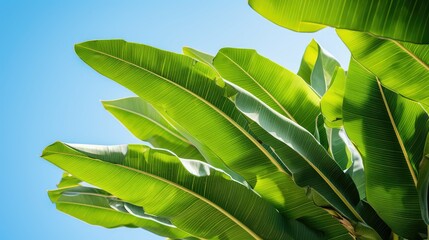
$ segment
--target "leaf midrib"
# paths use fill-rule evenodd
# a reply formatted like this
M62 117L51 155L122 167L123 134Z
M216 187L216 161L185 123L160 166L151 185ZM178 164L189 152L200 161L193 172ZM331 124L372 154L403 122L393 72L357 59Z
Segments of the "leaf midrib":
M413 58L421 65L427 70L429 71L429 66L424 62L417 56L400 43L398 41L390 39L386 39L389 41L390 41L396 45L407 54Z
M218 52L221 54L229 60L235 65L255 83L269 98L273 100L276 104L287 116L288 117L295 122L297 122L294 118L280 103L274 96L257 81L255 80L253 76L244 69L236 62L224 53L220 51Z
M101 160L88 157L76 154L67 153L54 151L47 151L44 153L48 153L68 156L87 159L89 160L98 162L103 165L105 164L108 165L112 164L118 167L126 169L130 171L145 175L149 177L165 183L165 184L170 185L191 195L204 202L217 210L235 223L255 239L264 240L255 233L244 224L218 205L206 198L188 189L169 180L160 177L153 174L119 164L114 164L105 162Z
M404 144L401 136L400 135L399 131L397 128L396 123L394 119L389 106L387 102L387 100L383 91L383 88L377 76L376 78L377 84L382 97L383 102L388 114L389 119L394 131L404 157L409 171L411 175L413 180L414 186L417 186L417 177L412 167L411 162L408 155Z
M234 126L248 138L271 162L279 171L287 174L283 169L269 153L248 133L240 126L227 115L219 109L203 98L193 92L178 84L162 76L147 69L125 60L115 56L106 53L101 51L79 45L77 46L106 56L112 58L130 65L147 72L175 86L196 98L204 103L214 110L223 117ZM215 152L209 146L205 146L211 150L211 152Z
M148 120L161 128L165 131L177 138L186 143L190 145L192 145L189 141L176 133L167 128L163 125L152 118L131 110L117 106L109 104L106 104L106 107L115 108L119 110L121 110L125 112L129 112L130 113Z

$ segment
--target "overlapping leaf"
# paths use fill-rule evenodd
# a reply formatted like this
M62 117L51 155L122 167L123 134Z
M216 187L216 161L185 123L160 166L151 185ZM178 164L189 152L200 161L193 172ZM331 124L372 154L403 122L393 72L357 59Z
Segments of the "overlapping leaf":
M202 162L191 160L180 159L165 150L153 149L143 145L113 146L108 147L89 145L71 145L57 142L44 150L43 157L54 164L84 181L101 188L127 202L137 206L143 206L146 213L165 219L184 231L201 238L237 239L277 239L296 238L299 234L312 238L316 237L312 232L304 231L307 227L296 221L285 221L281 215L270 205L254 192L223 173Z
M149 104L138 97L131 97L122 99L110 101L103 101L103 106L112 114L131 132L139 139L150 143L155 147L167 149L173 152L180 157L185 158L203 160L204 159L195 147L173 127Z
M429 106L429 44L415 44L386 39L380 39L365 33L343 30L337 30L337 33L350 50L352 55L356 60L377 77L384 87L400 94L405 97Z
M332 80L331 85L327 91L323 96L320 103L321 111L325 118L325 122L328 127L333 128L341 128L343 124L342 115L342 107L344 95L346 76L344 71L341 67L337 67Z
M423 155L423 148L426 135L429 129L428 116L419 104L398 95L382 87L377 78L352 59L349 68L343 107L344 123L347 134L357 147L362 156L364 162L366 181L366 193L367 199L381 217L392 229L396 233L405 238L420 238L419 233L425 233L426 229L421 217L416 187L418 171L418 167Z
M89 187L73 186L49 191L50 200L55 203L58 210L77 218L90 224L102 226L108 228L123 227L142 228L158 235L175 239L180 239L192 237L193 236L179 229L172 225L161 224L158 222L151 219L136 216L125 210L121 211L112 208L112 201L122 202L103 190Z
M300 76L320 95L318 96L323 96L328 89L334 76L337 67L340 67L340 65L336 59L328 52L324 49L313 39L307 47L303 56L298 74Z
M260 55L255 50L245 49L224 48L220 50L214 59L214 66L225 79L241 87L263 101L269 106L281 114L291 119L310 131L314 132L315 121L320 112L319 105L320 100L316 93L298 76L288 70Z
M419 173L417 185L418 192L421 211L422 217L426 224L429 225L429 205L428 207L429 201L428 197L429 193L429 134L428 134L423 154L423 158L420 164L419 169Z
M344 216L353 221L358 221L365 222L376 229L380 236L386 236L388 230L372 211L370 207L365 210L360 208L361 204L359 194L353 181L347 174L345 174L337 164L329 155L326 151L310 133L292 121L272 110L259 100L248 93L236 87L239 92L235 98L235 103L239 109L262 128L266 131L258 133L258 137L269 144L279 141L295 151L300 157L292 159L286 158L282 159L287 167L292 172L294 181L299 185L303 187L309 186L324 198L327 202Z
M224 96L229 93L224 83L210 66L187 57L143 45L129 43L119 40L111 41L95 41L83 43L76 46L76 51L83 60L99 72L130 89L154 107L184 136L198 149L211 164L226 171L237 179L241 175L265 199L271 203L287 218L298 218L302 217L304 222L313 229L320 229L329 237L347 237L347 232L339 227L338 223L322 210L317 208L306 198L304 189L297 187L288 174L286 169L247 131L248 121L236 108L233 102ZM311 217L305 219L306 214Z

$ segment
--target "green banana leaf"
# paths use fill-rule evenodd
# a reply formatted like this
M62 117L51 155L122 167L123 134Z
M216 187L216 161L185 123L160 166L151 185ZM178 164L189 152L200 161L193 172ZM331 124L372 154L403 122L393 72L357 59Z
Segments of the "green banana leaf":
M344 130L340 129L326 127L326 129L329 145L329 152L334 160L343 171L349 168L352 164L352 160L353 160L347 153L348 147L341 136L341 131L343 131Z
M173 152L180 157L192 159L205 160L194 146L173 127L149 104L138 97L131 97L122 99L110 101L102 101L104 107L114 116L131 132L140 140L149 142L155 147L167 149Z
M81 180L76 178L70 174L66 172L64 172L62 176L61 180L57 185L58 188L64 188L72 186L77 186L82 182Z
M417 185L421 210L422 217L426 224L429 225L429 209L428 205L429 183L429 134L427 135L424 151L424 155L419 167L419 173Z
M102 188L122 200L137 206L144 206L144 212L167 220L182 230L200 238L241 239L296 239L299 235L312 238L317 237L302 224L298 221L286 220L275 209L252 190L237 182L224 173L203 162L192 160L180 159L170 152L141 145L104 146L68 144L58 142L47 147L44 151L42 157L80 179L95 186Z
M248 157L249 162L271 157L238 123L246 121L235 108L233 104L224 97L225 91L225 84L211 68L204 64L185 56L164 51L140 44L128 43L122 40L106 40L104 41L92 41L76 45L75 49L77 54L88 64L101 73L133 91L146 102L150 104L189 141L196 147L210 164L226 171L237 180L244 181L242 177L229 168L240 164L239 160ZM220 106L236 118L236 121L219 109L216 105ZM214 131L208 126L221 126L222 131ZM248 176L244 176L249 182L254 181L255 177L253 174L253 179ZM230 160L228 166L225 165L226 160Z
M376 216L368 204L366 209L362 209L358 191L352 179L346 174L342 170L318 141L307 131L296 123L274 111L255 97L237 86L235 86L238 92L234 99L237 106L243 113L265 130L265 133L259 132L258 137L263 141L270 145L275 141L279 141L295 151L300 157L299 159L295 158L286 158L282 159L287 167L292 173L295 183L302 187L310 187L316 192L342 215L353 221L366 223L375 229L378 233L373 234L379 238L389 233L388 229Z
M213 65L213 61L214 57L208 54L194 49L189 47L183 47L183 49L182 50L184 55L191 57L201 62L205 63L215 69Z
M92 41L76 45L76 52L82 59L100 73L127 87L153 106L161 114L184 136L200 151L210 164L225 171L237 180L241 174L245 179L261 196L272 204L287 218L304 216L308 213L311 217L304 219L305 224L315 229L322 229L328 238L341 237L349 237L343 228L338 228L339 224L326 213L316 207L306 198L305 190L295 185L284 166L279 163L275 157L271 156L268 150L247 132L248 124L246 117L239 112L231 100L225 97L228 91L224 82L218 77L218 73L204 63L199 62L188 57L164 51L144 45L129 43L119 40L110 40L106 41ZM234 171L240 175L234 175Z
M429 53L429 44L424 45L400 42L394 40L382 39L371 36L370 34L344 30L336 30L342 40L349 48L353 57L361 64L372 73L377 76L383 86L392 91L396 92L405 97L429 106Z
M325 147L343 171L347 168L347 173L351 176L359 191L360 198L365 199L365 185L362 161L359 154L342 129L343 124L342 119L342 106L344 95L346 75L345 71L341 68L338 62L313 39L305 51L298 74L309 84L315 89L319 89L319 93L322 97L320 102L320 106L324 119L324 125L322 121L318 125L318 130L320 134L326 136L326 140L322 139L317 140Z
M302 189L297 187L291 178L288 178L287 184L279 182L272 182L267 180L257 182L264 185L261 186L273 190L280 187L286 189L287 197L284 201L285 209L288 211L283 214L294 219L298 219L310 227L325 232L324 237L327 239L351 239L350 235L345 229L349 230L349 223L338 221L339 216L336 213L334 218L330 215L330 211L326 211L318 206L324 207L328 205L316 203L315 197L311 196L309 188ZM258 136L262 136L263 142L271 147L279 158L282 165L286 164L281 159L287 159L290 161L300 161L301 157L292 149L280 141L270 141L263 137L266 132L260 126L253 122L249 124L251 130ZM272 202L276 202L277 200L273 198ZM293 206L297 206L294 209Z
M343 107L344 124L346 132L361 154L363 159L366 179L366 196L369 203L394 232L405 238L420 239L419 233L426 233L426 228L421 216L416 187L418 172L418 167L423 155L424 142L429 128L427 115L419 104L398 95L381 86L380 81L352 58L349 68Z
M286 69L264 57L258 54L255 50L245 49L223 48L217 54L213 61L215 67L223 78L244 89L263 101L269 106L281 114L296 122L311 132L315 132L315 121L320 112L319 105L320 100L316 93L298 76Z
M339 130L339 135L343 141L347 146L346 151L348 158L351 159L352 165L347 169L346 173L351 176L359 192L360 198L362 200L366 199L366 194L365 175L363 162L362 158L360 154L356 148L347 135L344 129Z
M70 215L90 224L110 228L123 227L142 228L158 235L175 239L179 239L191 237L193 236L179 229L172 225L161 224L157 221L146 218L138 217L127 211L119 211L112 208L112 202L122 202L103 190L89 187L76 186L67 187L49 191L50 200L55 203L58 210Z
M325 119L325 123L328 127L333 128L340 128L343 126L342 113L342 107L344 95L346 76L345 71L341 67L337 67L332 79L332 83L328 90L323 96L320 103L321 111Z
M410 42L421 43L429 43L429 3L427 0L405 0L389 1L385 0L375 1L355 1L333 0L329 1L311 0L249 0L248 3L253 9L261 15L274 23L286 28L296 31L303 32L312 32L320 30L326 26L330 26L335 28L355 30L363 32L368 32L376 36Z
M324 49L313 39L307 47L303 56L301 63L300 68L297 74L303 78L318 94L319 96L323 96L331 84L331 78L332 80L337 67L340 67L340 65L336 59L328 52Z
M316 120L316 129L315 134L313 134L317 141L328 151L329 151L330 147L330 143L328 140L328 134L326 126L325 128L324 118L322 114L319 114L319 115Z

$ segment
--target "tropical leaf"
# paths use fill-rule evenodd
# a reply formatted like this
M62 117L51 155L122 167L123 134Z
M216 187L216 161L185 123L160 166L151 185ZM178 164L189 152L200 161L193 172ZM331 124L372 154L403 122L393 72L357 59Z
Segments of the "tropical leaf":
M359 193L361 200L366 199L366 194L365 175L363 162L362 158L360 154L345 132L343 128L339 132L339 136L347 146L346 151L348 157L351 161L352 165L347 169L346 173L351 176L359 192Z
M298 74L300 76L317 92L319 96L323 96L331 84L331 80L333 77L337 67L340 67L340 65L336 59L328 52L324 49L313 39L307 47L303 56Z
M275 209L252 190L233 180L226 174L213 168L209 165L201 161L180 159L168 151L157 149L152 149L145 145L111 146L107 147L91 145L74 145L57 142L45 149L42 156L52 163L88 183L106 190L121 199L136 206L143 206L146 213L169 221L179 228L197 237L205 238L234 239L283 239L290 238L294 239L301 235L311 238L317 237L302 224L297 221L285 220Z
M201 62L205 63L210 66L214 68L213 63L213 61L214 57L210 55L192 48L188 47L183 47L183 49L182 50L184 55L191 57Z
M79 179L78 179L70 174L66 172L64 172L60 182L57 185L58 188L64 188L74 186L78 186L82 181Z
M324 118L322 114L319 114L319 115L316 120L316 129L315 134L313 134L316 139L325 149L329 151L330 145L329 141L328 140L328 134L326 126L325 128Z
M315 229L321 229L329 238L340 237L348 237L344 229L338 228L339 224L326 213L314 206L306 197L304 189L297 187L288 174L288 170L260 143L248 131L248 122L245 116L238 111L232 101L224 96L229 94L227 86L213 69L205 63L201 63L188 57L164 51L144 45L130 43L120 40L110 40L106 41L92 41L76 45L76 51L82 59L100 73L127 87L153 106L161 114L184 136L198 149L210 164L225 171L239 181L241 175L265 199L271 203L287 218L294 218L304 217L308 213L312 213L303 221L309 226Z
M376 219L370 207L366 206L366 211L362 208L358 192L354 183L350 177L341 170L341 169L328 153L310 133L296 123L272 110L259 100L253 96L236 86L238 92L234 99L237 106L243 113L265 130L265 133L259 132L258 137L263 141L272 146L276 152L275 141L280 142L292 149L300 156L299 160L295 157L282 159L292 174L294 181L301 187L310 187L323 197L328 203L344 216L353 221L366 223L375 229L379 235L385 237L389 233L387 228L383 225L382 221Z
M380 81L352 58L349 68L343 106L344 124L347 134L360 152L364 162L366 181L366 192L367 200L380 216L392 229L396 233L405 238L416 239L420 238L419 233L426 233L426 228L421 216L416 187L418 172L418 167L423 155L424 140L429 129L428 117L419 104L398 95L382 87Z
M368 32L376 36L410 42L421 43L429 43L429 7L429 3L425 0L372 1L355 1L333 0L329 1L309 0L249 0L248 3L254 10L272 22L281 26L295 31L306 32L312 32L320 30L326 26L330 26L335 28L355 30L363 32Z
M429 133L426 139L426 142L423 155L424 155L419 167L419 173L417 185L421 211L422 217L426 224L429 225L429 209L428 205L429 201L428 202L429 186Z
M347 153L348 148L343 138L346 137L344 134L342 138L341 135L344 130L343 129L339 129L326 127L327 134L329 145L329 152L334 160L343 171L347 169L352 165L352 161L353 159Z
M315 131L314 125L317 117L320 113L319 104L320 99L314 91L298 76L277 64L258 54L255 50L245 49L224 48L219 51L214 60L214 65L223 78L244 89L263 101L269 106L281 114L296 122L311 132Z
M332 79L332 83L328 90L323 96L320 103L321 111L325 119L325 123L328 127L333 128L341 128L343 124L342 115L342 107L344 95L346 76L345 72L341 67L337 67Z
M400 42L394 40L382 39L371 36L370 34L343 30L337 30L338 35L348 47L356 60L377 77L384 87L392 91L396 92L405 97L429 106L429 44L424 45Z
M161 236L177 239L192 237L193 236L181 230L170 224L161 224L155 220L136 216L126 210L120 211L112 208L112 203L115 202L124 203L123 202L110 194L100 189L80 186L72 186L49 191L49 196L52 202L56 204L57 209L67 214L93 225L102 226L108 228L124 227L139 228L144 228L144 229Z
M172 126L149 104L138 97L131 97L122 99L110 101L103 101L103 106L113 115L131 132L139 139L150 143L155 147L167 149L173 152L180 157L185 158L203 160L204 159L195 147Z

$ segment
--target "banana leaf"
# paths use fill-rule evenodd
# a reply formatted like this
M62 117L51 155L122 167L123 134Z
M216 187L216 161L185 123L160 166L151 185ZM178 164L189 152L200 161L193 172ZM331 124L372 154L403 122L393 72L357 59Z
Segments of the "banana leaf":
M343 107L344 125L346 132L361 154L364 163L366 182L366 196L369 203L394 232L403 237L411 239L420 239L419 233L426 233L426 227L421 216L416 186L418 173L418 167L423 156L423 150L425 139L429 129L428 116L419 104L403 97L382 87L379 79L362 67L359 63L352 59L349 68Z
M311 238L318 237L301 223L294 220L285 220L275 209L252 190L237 182L221 171L215 169L206 163L195 160L180 159L170 152L141 145L100 146L90 145L66 144L58 142L47 147L44 151L42 157L80 179L88 183L101 188L124 201L136 206L144 207L144 212L170 222L175 226L197 237L203 238L238 239L295 239L301 235Z
M320 99L316 93L307 85L303 79L286 69L264 57L258 54L255 50L245 49L223 48L218 53L213 61L215 67L223 78L244 89L263 101L269 106L281 114L296 122L311 132L315 132L315 120L320 113L319 104Z
M210 66L188 57L164 51L144 45L131 43L119 40L85 42L76 46L76 52L85 62L104 75L127 87L153 106L161 114L185 137L197 148L210 164L225 171L239 181L241 176L266 200L275 206L283 216L289 219L297 217L310 216L302 221L312 229L321 229L328 238L350 238L345 230L336 221L306 198L305 190L295 185L284 166L260 143L248 131L248 119L237 110L233 102L227 97L230 92L226 84Z
M417 186L422 217L426 224L429 225L429 209L428 205L429 201L428 202L429 186L429 133L426 139L426 142L423 155L424 155L419 167L419 174L418 179Z
M337 211L347 218L352 221L365 223L374 228L378 233L374 232L374 236L378 238L385 236L390 233L388 229L373 211L369 205L364 209L360 200L358 191L353 181L349 175L345 174L342 170L318 141L306 130L292 121L269 108L262 102L237 86L235 86L238 92L234 99L238 108L258 125L265 130L265 133L261 132L257 134L262 141L266 141L269 145L276 141L282 143L295 151L300 158L286 158L282 159L292 174L295 183L302 187L310 187L315 191Z
M125 227L138 228L142 228L160 236L169 237L175 239L180 239L192 237L193 236L177 228L170 223L169 225L160 223L151 219L138 217L127 211L119 211L112 207L112 202L123 202L103 190L90 187L76 186L72 186L49 191L49 196L52 202L55 203L58 210L77 218L87 223L108 228Z
M139 139L150 143L155 147L167 149L173 152L180 157L192 159L205 160L195 147L172 126L149 104L138 97L131 97L122 99L109 101L102 101L104 107L114 116L131 132Z
M380 39L365 33L343 30L337 30L337 33L350 50L353 58L361 64L373 74L377 76L383 87L400 94L405 97L429 106L429 53L429 44L415 44L386 39Z
M253 9L261 15L274 23L286 28L296 31L303 32L314 32L328 26L340 29L347 29L370 33L371 35L403 41L429 44L429 38L429 2L426 0L405 0L389 1L385 0L375 1L355 1L333 0L329 1L311 0L249 0L248 3Z

